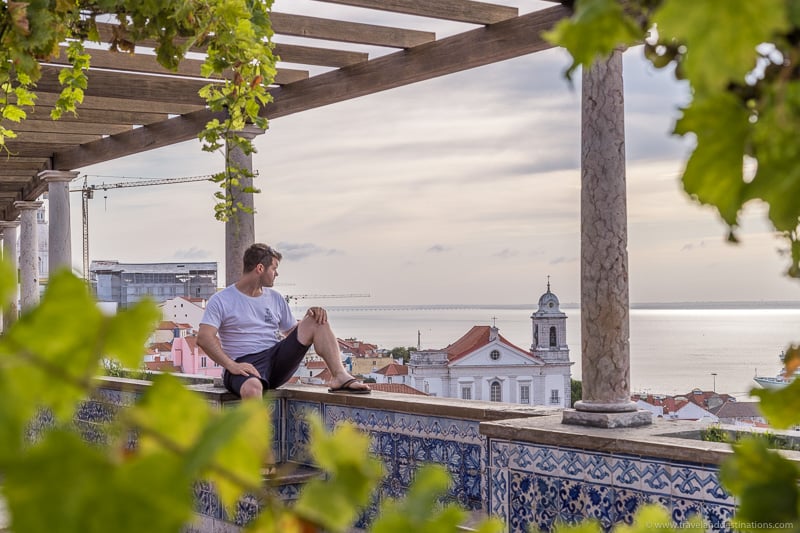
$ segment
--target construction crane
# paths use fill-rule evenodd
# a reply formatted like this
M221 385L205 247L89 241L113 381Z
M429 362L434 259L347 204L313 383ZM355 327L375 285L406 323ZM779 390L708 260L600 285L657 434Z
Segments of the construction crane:
M100 190L105 191L110 189L136 187L150 186L201 181L208 181L213 177L210 175L192 176L186 177L151 179L138 181L120 182L108 184L88 185L88 176L84 174L84 179L83 186L79 189L71 189L70 192L82 192L82 198L83 268L84 279L88 281L89 275L89 234L88 229L89 225L88 206L88 201L94 197L94 192Z
M292 301L295 301L301 299L312 299L345 298L353 298L368 297L371 295L369 294L304 294L297 295L285 295L285 299L287 303L291 305Z

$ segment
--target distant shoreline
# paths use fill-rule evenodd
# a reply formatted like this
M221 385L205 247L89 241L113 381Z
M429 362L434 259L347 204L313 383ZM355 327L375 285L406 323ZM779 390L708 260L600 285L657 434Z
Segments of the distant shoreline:
M680 302L632 303L630 307L637 310L733 310L750 309L766 310L771 309L781 310L785 309L800 310L800 301L762 301L756 302L738 301L730 302ZM344 311L378 310L393 311L402 311L472 309L527 309L534 310L538 308L538 304L533 303L525 304L420 304L398 305L386 304L335 306L325 306L329 309ZM561 303L560 307L566 309L580 309L580 303Z

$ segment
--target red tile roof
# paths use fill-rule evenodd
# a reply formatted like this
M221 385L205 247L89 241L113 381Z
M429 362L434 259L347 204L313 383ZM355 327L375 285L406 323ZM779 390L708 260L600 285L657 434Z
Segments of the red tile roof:
M452 362L465 356L490 343L490 338L491 326L473 326L466 334L444 349L447 353L448 361ZM498 339L504 344L527 355L533 359L537 359L528 351L518 347L510 342L501 335L498 334Z
M342 351L354 354L357 357L370 357L375 356L378 346L373 344L367 343L353 338L349 339L337 339Z
M410 386L405 384L387 383L368 383L368 385L372 390L386 392L407 394L429 396L429 395Z
M408 375L408 366L402 365L396 363L392 363L380 369L375 371L375 373L384 375L389 376L395 376Z
M158 362L145 362L145 365L148 370L152 370L164 372L181 372L181 368L174 366L171 361L162 361Z
M171 352L172 348L172 344L169 342L157 342L159 343L154 343L149 346L150 348L155 350L159 352Z
M327 367L326 363L323 361L310 361L306 364L306 368L311 370L316 369L326 369Z

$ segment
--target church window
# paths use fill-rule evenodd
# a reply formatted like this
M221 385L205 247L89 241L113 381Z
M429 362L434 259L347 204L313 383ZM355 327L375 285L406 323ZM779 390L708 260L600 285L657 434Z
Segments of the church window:
M560 399L559 390L557 389L552 389L551 392L550 404L551 404L555 405L560 404Z
M520 388L520 403L523 404L530 404L530 386L528 385L522 385Z
M471 387L462 387L461 392L461 398L465 400L469 400L473 399L471 394L472 390Z
M500 351L495 349L490 352L490 357L491 359L496 361L497 360L500 358Z
M556 347L557 345L556 327L551 325L550 330L550 341L549 343L550 347Z
M491 382L490 391L490 400L493 402L502 402L502 397L501 384L497 381Z

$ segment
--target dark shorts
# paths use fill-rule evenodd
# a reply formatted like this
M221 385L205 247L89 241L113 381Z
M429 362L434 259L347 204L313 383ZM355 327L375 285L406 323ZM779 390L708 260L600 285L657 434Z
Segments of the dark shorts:
M298 368L309 347L300 343L297 337L297 327L288 336L277 344L261 352L247 355L235 360L240 363L245 362L251 363L259 372L264 390L277 388L287 382ZM257 379L253 376L234 375L224 370L223 375L223 383L228 390L239 396L241 387L247 379Z

